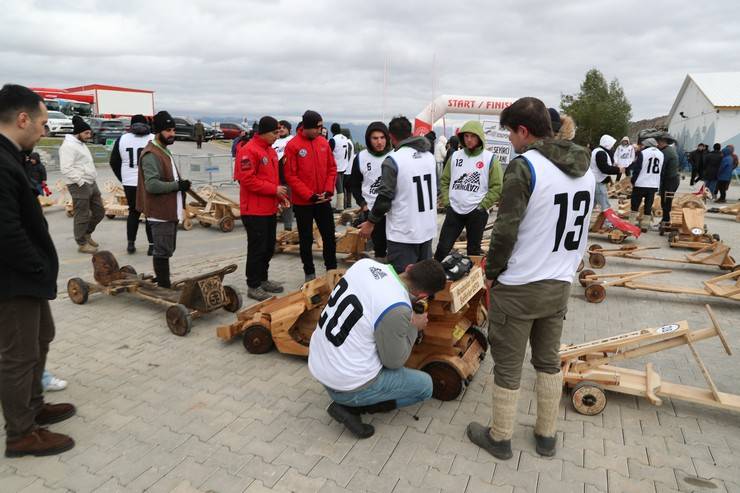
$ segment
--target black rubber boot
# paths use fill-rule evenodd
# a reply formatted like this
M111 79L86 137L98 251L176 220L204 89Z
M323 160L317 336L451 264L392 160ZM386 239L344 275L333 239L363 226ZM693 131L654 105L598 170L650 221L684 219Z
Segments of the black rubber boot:
M170 272L169 259L166 257L153 257L153 265L155 273L155 279L154 279L158 286L165 288L171 288L170 277Z
M536 443L536 452L542 456L551 457L555 455L556 443L556 436L551 437L547 437L541 436L534 432Z
M344 406L335 402L332 402L327 409L328 414L337 421L341 423L356 437L361 439L371 437L374 433L374 427L369 424L364 424L359 416L350 411L350 407Z
M389 400L380 402L370 405L365 406L351 407L345 406L348 411L356 415L367 414L383 413L391 411L396 409L397 405L395 400Z
M151 243L150 242L148 248L147 253L148 256L153 256L154 249L154 245Z
M505 440L497 441L492 438L490 434L490 428L484 426L478 423L474 422L468 425L466 429L466 433L469 439L475 444L482 448L495 457L502 460L507 460L513 457L510 440Z
M127 249L127 253L132 254L136 252L135 242L133 241L128 241Z

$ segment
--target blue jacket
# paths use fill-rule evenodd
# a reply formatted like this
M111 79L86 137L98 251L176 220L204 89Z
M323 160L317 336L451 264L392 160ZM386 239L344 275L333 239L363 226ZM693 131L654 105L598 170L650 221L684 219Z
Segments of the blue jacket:
M717 181L730 181L732 177L733 165L732 150L727 146L722 149L722 159L719 170L717 176Z

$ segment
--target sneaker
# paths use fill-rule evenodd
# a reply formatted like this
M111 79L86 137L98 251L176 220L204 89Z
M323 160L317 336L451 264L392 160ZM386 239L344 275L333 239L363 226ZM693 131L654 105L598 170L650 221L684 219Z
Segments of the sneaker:
M97 248L93 246L88 243L84 243L86 244L80 245L78 247L78 252L83 253L93 254L97 252L98 250Z
M11 441L6 441L6 445L5 456L10 458L15 457L22 457L27 455L38 456L46 456L55 455L69 450L73 448L75 444L73 439L66 435L51 432L44 428L38 428L31 431L22 437Z
M76 409L74 405L67 403L52 404L46 403L37 414L35 419L36 423L41 426L61 422L75 415L76 413Z
M44 382L44 391L59 391L63 390L67 387L68 383L67 381L52 376L47 382Z
M88 244L96 248L99 247L99 244L95 241L92 239L91 235L86 235L85 237L87 244Z
M272 297L271 295L265 291L262 287L253 288L249 287L247 291L247 296L252 299L259 301L264 301Z
M305 277L305 282L308 282L313 280L317 278L316 277L315 273L310 273L312 274L306 274Z
M283 286L278 283L272 281L266 280L261 283L260 287L265 291L269 293L282 293L284 290Z

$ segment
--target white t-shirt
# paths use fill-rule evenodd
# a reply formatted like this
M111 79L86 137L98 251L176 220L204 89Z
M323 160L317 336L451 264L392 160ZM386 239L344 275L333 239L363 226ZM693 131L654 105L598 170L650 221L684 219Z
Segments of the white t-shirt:
M154 134L138 135L131 133L125 133L120 137L118 149L121 159L121 168L122 184L125 186L138 186L138 165L140 154L143 149L153 138Z
M654 147L650 147L642 150L642 166L634 185L635 187L652 188L658 189L660 186L660 176L662 167L664 160L664 155L660 150Z
M361 190L364 199L367 203L368 210L371 210L377 197L381 179L381 170L382 164L385 159L390 153L379 156L374 155L367 150L363 150L358 155L358 162L359 170L363 177Z
M614 161L617 166L621 168L625 168L632 164L635 158L635 150L632 145L628 144L627 146L619 145L616 149L614 153Z
M406 146L390 153L389 157L396 163L398 171L395 195L391 205L391 209L386 216L386 229L387 239L396 242L411 244L420 244L433 239L437 231L437 204L436 165L433 155L429 152L421 152Z
M309 371L323 385L337 391L350 391L358 388L376 377L383 367L377 349L374 332L386 312L399 305L411 306L409 294L391 266L368 259L363 259L354 264L345 274L333 290L310 340L308 363Z
M289 135L285 137L279 138L273 143L272 148L276 151L278 158L278 162L284 156L285 148L287 144L294 136L293 135Z
M488 191L488 181L493 153L485 149L478 156L468 156L464 150L460 149L453 153L450 159L450 173L449 198L452 209L459 214L467 214L476 209L483 199Z
M536 150L529 150L522 155L529 161L534 187L518 232L517 240L507 266L497 280L505 285L521 285L543 280L556 280L571 282L586 248L590 218L594 200L595 182L594 176L589 168L583 176L575 178L567 175Z
M344 174L350 163L350 152L351 154L349 139L340 133L332 137L334 144L333 154L336 162L337 173Z

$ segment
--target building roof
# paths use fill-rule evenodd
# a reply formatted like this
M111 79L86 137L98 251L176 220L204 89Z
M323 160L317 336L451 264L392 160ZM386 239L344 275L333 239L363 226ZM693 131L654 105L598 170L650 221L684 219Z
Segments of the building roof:
M92 84L76 87L66 89L67 92L80 92L96 90L109 90L127 92L154 93L153 91L140 89L128 88L116 86L97 84Z
M669 121L672 117L690 82L693 81L701 92L716 109L733 109L740 108L740 72L717 72L713 73L688 73L671 108L669 115Z

